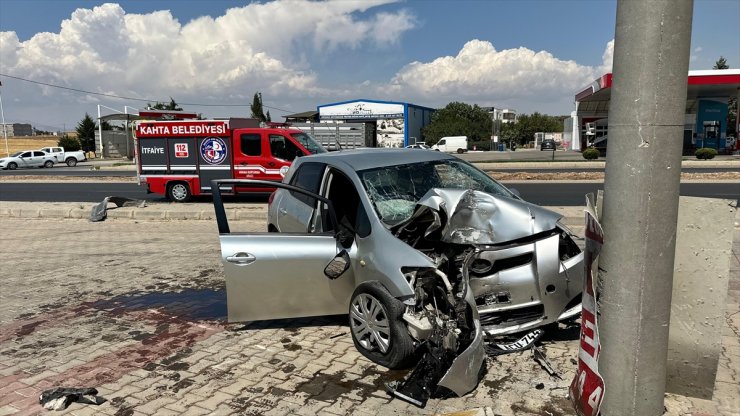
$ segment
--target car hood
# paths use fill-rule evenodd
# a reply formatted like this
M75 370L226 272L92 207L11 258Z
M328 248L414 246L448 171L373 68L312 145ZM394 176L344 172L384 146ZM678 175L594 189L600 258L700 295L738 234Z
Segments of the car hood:
M414 214L404 224L412 223L415 219L431 212L435 219L425 232L426 235L441 228L441 241L456 244L498 244L527 237L556 228L558 220L563 217L559 214L522 200L489 194L481 191L469 190L432 188L418 202Z

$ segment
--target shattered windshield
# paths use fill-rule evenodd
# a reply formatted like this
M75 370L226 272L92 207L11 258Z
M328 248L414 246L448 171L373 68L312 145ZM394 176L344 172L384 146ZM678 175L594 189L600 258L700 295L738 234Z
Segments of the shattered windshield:
M457 160L436 160L411 164L381 167L358 172L368 195L373 204L378 215L382 221L389 225L395 225L407 219L412 215L415 205L432 188L471 189L499 196L515 198L511 192L488 175L467 163Z
M324 153L327 151L323 147L316 142L309 134L303 133L291 133L291 136L296 140L312 154Z

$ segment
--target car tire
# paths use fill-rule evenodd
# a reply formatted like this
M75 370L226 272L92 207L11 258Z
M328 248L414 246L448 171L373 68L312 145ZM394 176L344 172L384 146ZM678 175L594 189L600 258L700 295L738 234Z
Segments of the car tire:
M7 164L7 169L12 170L18 169L17 168L17 164L15 162L11 162Z
M51 168L55 165L54 164L51 160L47 160L46 162L45 160L43 167L46 168Z
M354 345L359 352L371 361L391 369L407 368L413 363L415 356L415 346L402 319L405 308L403 303L391 296L385 288L377 281L361 283L353 293L350 303L349 311L350 329ZM372 324L375 330L368 329L368 323Z
M77 163L77 159L73 158L69 158L65 160L67 167L75 167Z
M464 149L460 148L458 148L457 151L458 154L462 154L466 151Z
M192 195L188 184L184 182L175 182L168 185L167 190L167 196L170 201L177 202L188 202L191 198Z

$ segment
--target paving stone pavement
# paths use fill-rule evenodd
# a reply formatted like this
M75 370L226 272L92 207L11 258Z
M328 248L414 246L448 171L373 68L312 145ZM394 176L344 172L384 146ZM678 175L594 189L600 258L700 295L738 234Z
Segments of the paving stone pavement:
M0 246L3 276L0 280L0 415L21 415L47 413L38 404L39 391L56 386L96 387L107 402L99 406L75 404L59 414L82 415L194 415L198 414L297 415L441 414L468 410L470 415L565 415L573 413L566 396L577 356L578 328L561 326L541 342L553 366L561 372L562 380L550 376L532 360L528 351L489 359L485 376L476 390L462 398L432 399L424 410L387 396L382 383L402 378L406 372L389 371L368 361L354 349L344 316L231 324L225 322L225 292L216 227L214 221L139 220L124 216L96 224L81 219L0 217L5 238ZM727 323L723 333L723 352L713 401L705 401L667 394L666 401L668 415L740 415L740 390L738 383L740 308L740 249L736 231ZM264 230L264 220L238 221L244 230ZM576 232L582 230L573 218Z

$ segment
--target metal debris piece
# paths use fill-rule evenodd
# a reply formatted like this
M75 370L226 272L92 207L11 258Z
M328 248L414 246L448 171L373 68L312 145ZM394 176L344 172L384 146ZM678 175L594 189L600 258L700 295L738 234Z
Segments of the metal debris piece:
M438 393L438 384L444 373L450 366L455 357L453 354L436 345L430 343L426 343L426 351L417 365L406 378L405 380L398 382L385 383L386 390L393 396L421 408L424 408L429 398L434 397Z
M42 392L39 398L40 403L46 410L64 410L73 402L88 404L100 405L108 400L97 395L98 391L94 388L72 388L58 387L52 389L46 390Z
M110 196L104 199L101 203L93 207L90 216L90 222L97 222L105 220L107 216L107 209L108 203L114 203L118 207L124 207L137 206L140 208L146 207L146 200L136 200L124 197Z
M549 362L543 350L535 345L533 345L531 349L534 360L551 376L555 377L558 379L562 380L562 378L554 369Z

